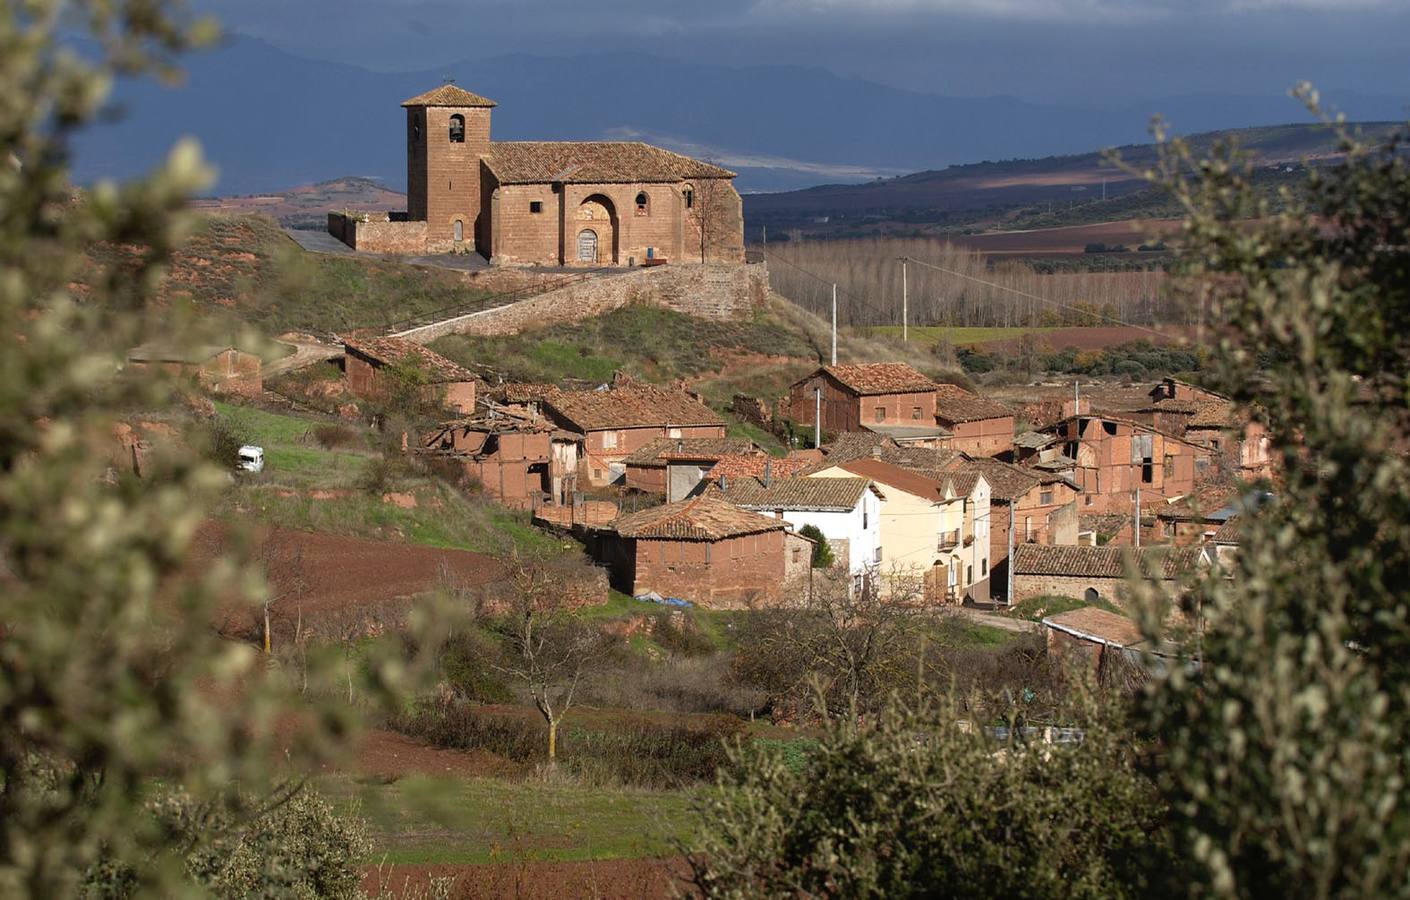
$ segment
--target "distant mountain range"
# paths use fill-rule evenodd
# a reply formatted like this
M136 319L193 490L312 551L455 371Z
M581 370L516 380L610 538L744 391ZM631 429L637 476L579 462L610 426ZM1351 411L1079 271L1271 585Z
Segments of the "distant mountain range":
M1211 95L1157 98L1123 109L1059 108L1009 97L955 98L902 90L813 68L782 66L731 68L630 54L551 58L522 55L471 61L421 72L379 73L353 63L333 63L297 57L253 39L241 38L185 60L187 79L177 90L143 82L120 83L114 97L121 118L86 135L77 148L75 171L79 180L130 176L146 170L183 134L196 135L222 174L213 194L253 194L350 175L372 177L397 190L405 184L402 100L452 77L462 86L497 100L492 133L498 139L642 139L712 159L741 173L738 186L745 191L785 190L828 182L855 182L960 163L1072 153L1142 140L1151 114L1162 113L1183 133L1301 121L1306 115L1287 97ZM1325 99L1354 119L1399 119L1405 116L1406 98L1324 92Z

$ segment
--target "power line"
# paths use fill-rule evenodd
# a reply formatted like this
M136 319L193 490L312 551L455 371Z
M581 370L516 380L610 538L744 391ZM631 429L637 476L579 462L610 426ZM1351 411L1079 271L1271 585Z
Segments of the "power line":
M1122 326L1140 330L1168 340L1169 335L1151 328L1133 324L1112 316L1108 316L1092 310L1062 303L1055 300L947 268L911 257L900 257L904 261L908 261L947 274L1043 303L1086 316L1090 316Z

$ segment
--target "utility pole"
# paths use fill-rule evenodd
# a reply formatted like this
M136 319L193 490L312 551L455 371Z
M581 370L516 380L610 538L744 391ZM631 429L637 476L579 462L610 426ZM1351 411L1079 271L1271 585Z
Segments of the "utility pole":
M908 341L908 291L906 257L900 258L902 266L903 295L902 312L903 343Z
M1011 500L1008 507L1009 511L1009 520L1007 532L1007 570L1006 601L1009 606L1013 605L1014 575L1015 561L1014 557L1015 551L1014 543L1015 529L1015 515L1016 511L1015 502Z
M762 244L765 245L767 244L767 228L766 224L761 226L762 228Z
M1141 544L1141 534L1140 530L1141 526L1140 501L1140 483L1138 475L1135 488L1134 532L1134 544L1135 548L1139 549Z
M814 449L819 448L821 443L821 418L820 414L821 404L821 389L818 385L815 389L815 438Z
M1075 416L1080 415L1080 379L1076 379L1074 382L1074 404L1073 415Z
M831 364L835 366L837 363L837 286L833 282L832 290L831 324L832 328L831 341Z

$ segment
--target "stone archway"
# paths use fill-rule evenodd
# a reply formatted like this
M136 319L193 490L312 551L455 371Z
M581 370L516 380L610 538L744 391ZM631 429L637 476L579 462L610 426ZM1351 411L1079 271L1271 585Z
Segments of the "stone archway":
M569 237L570 242L566 263L578 265L613 265L617 263L618 249L618 219L614 204L603 194L593 194L584 199L579 205Z

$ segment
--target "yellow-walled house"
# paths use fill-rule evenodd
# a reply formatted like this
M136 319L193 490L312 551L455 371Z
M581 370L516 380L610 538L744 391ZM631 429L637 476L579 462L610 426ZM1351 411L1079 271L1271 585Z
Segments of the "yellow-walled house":
M921 578L924 599L937 602L986 601L989 595L989 509L990 487L981 474L959 473L938 479L875 459L860 459L840 463L812 473L811 477L864 477L882 486L885 495L880 505L881 557L879 567L888 592L900 589L893 579L906 576Z

